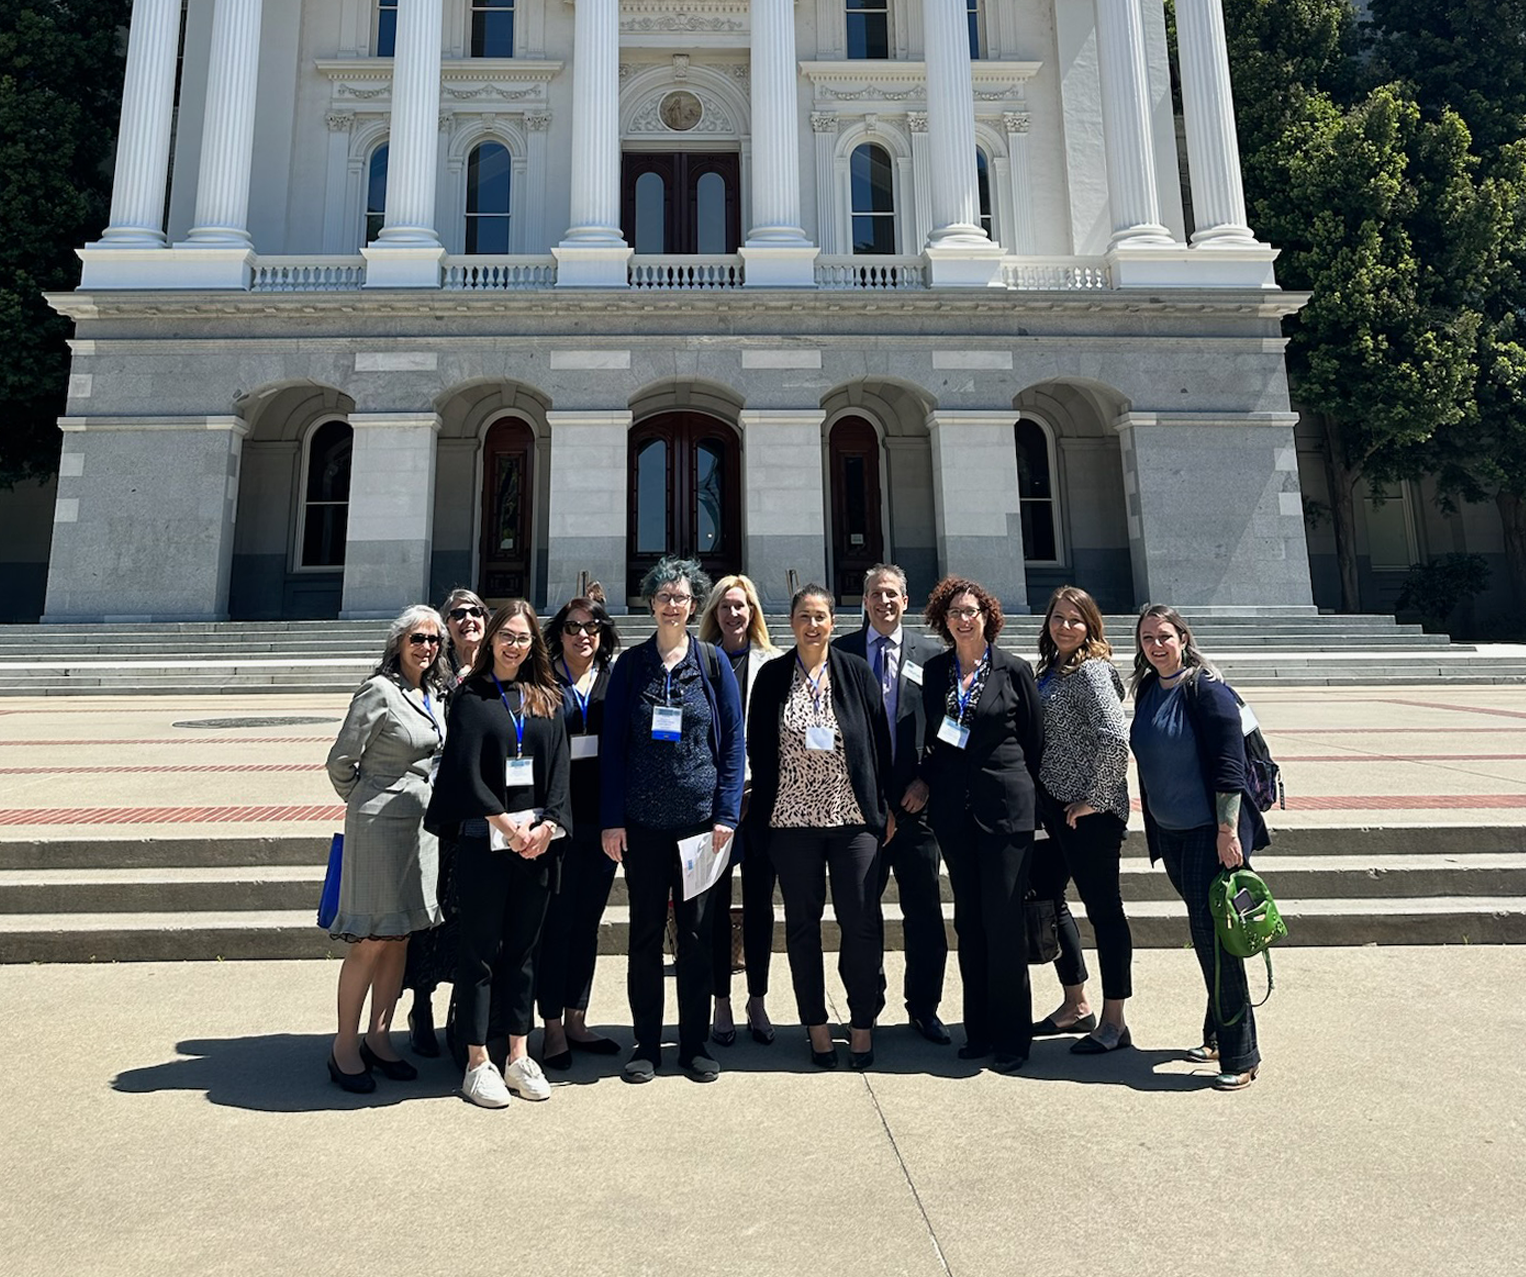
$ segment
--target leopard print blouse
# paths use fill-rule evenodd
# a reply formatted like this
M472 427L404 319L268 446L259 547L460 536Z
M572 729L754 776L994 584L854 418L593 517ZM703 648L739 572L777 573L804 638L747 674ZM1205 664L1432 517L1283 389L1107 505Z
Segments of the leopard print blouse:
M843 738L834 713L829 675L823 674L819 712L809 682L797 662L790 691L783 708L781 725L779 786L770 826L777 828L805 828L826 829L865 824L864 817L855 797L846 764ZM827 727L834 733L834 749L830 752L806 749L806 728L813 726Z

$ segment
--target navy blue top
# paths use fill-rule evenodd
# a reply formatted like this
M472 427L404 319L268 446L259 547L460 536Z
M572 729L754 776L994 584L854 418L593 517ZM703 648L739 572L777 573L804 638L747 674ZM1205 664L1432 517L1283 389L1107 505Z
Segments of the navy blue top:
M1151 815L1160 826L1178 831L1217 823L1213 801L1205 787L1193 724L1188 712L1182 684L1167 690L1154 680L1143 688L1137 702L1130 735L1142 786L1148 793Z

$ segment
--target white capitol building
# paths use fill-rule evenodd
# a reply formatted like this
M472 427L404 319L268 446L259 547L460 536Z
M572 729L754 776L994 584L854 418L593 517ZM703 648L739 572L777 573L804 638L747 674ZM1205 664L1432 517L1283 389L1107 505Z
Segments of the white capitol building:
M1156 598L1195 612L1312 612L1309 564L1279 322L1303 300L1276 287L1273 251L1247 229L1219 0L1176 0L1184 147L1179 145L1161 0L187 0L135 0L110 225L81 255L80 289L50 299L76 323L44 619L386 616L456 585L559 604L587 571L618 604L661 551L694 552L712 571L746 570L778 606L791 571L855 597L864 566L888 557L906 566L916 595L948 569L979 577L1019 612L1071 579L1116 611Z

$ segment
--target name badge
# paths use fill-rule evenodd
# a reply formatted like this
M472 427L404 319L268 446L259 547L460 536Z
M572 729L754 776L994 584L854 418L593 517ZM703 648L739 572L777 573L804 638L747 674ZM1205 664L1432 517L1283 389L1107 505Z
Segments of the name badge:
M806 728L806 748L810 751L817 751L832 752L835 748L835 733L833 728L812 726Z
M592 758L598 757L599 751L599 736L575 735L570 738L571 756L573 760Z
M532 787L534 782L534 766L532 758L517 757L506 760L506 785L511 788L518 787Z
M937 734L937 739L949 744L955 748L962 749L966 748L969 736L969 728L961 725L953 718L946 715L943 719Z
M682 720L682 707L674 707L658 706L653 708L652 731L652 738L656 740L675 742L681 738Z
M905 678L910 682L918 686L922 686L923 678L923 670L921 665L911 661L906 661L902 667Z

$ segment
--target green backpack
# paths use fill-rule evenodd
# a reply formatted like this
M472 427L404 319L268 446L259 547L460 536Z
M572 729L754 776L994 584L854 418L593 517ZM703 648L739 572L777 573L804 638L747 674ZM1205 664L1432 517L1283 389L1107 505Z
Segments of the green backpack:
M1215 951L1215 1007L1220 1024L1227 1026L1237 1023L1245 1014L1245 1008L1232 1020L1224 1019L1220 997L1220 949L1241 960L1261 952L1266 964L1268 983L1267 997L1251 1006L1262 1006L1270 996L1273 984L1269 946L1289 933L1265 880L1249 869L1243 868L1221 871L1209 886L1209 908L1213 917L1218 941Z

